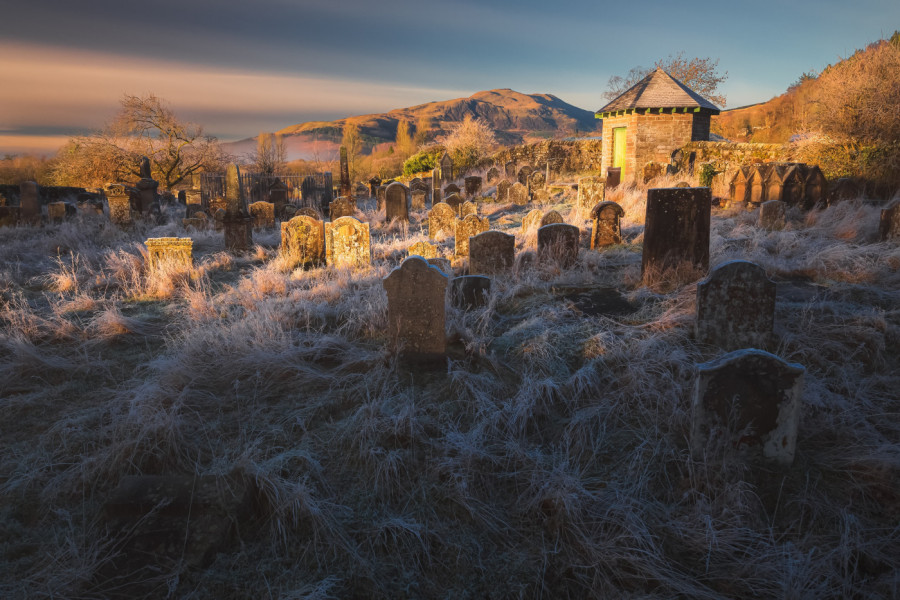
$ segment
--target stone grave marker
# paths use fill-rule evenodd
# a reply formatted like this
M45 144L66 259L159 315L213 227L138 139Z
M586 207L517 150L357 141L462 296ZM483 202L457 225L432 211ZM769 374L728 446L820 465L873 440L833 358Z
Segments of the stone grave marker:
M442 192L442 197L446 200L450 195L455 194L460 194L461 190L455 183L451 183L443 187Z
M40 225L42 221L42 214L41 203L39 193L39 187L37 183L33 181L25 181L20 184L19 215L20 223L31 225Z
M587 176L579 178L576 205L581 214L585 214L598 204L605 200L606 179L595 176Z
M460 208L463 203L463 199L458 193L453 193L445 197L444 202L453 209L455 213L459 216L460 212Z
M469 252L469 238L477 235L488 230L490 226L488 218L471 214L462 219L458 220L456 224L455 241L455 256L468 256Z
M208 229L209 225L209 217L203 210L197 210L192 212L189 217L182 219L182 225L185 230L192 230L199 231Z
M824 203L826 197L828 186L827 181L819 166L812 165L807 167L807 173L804 183L804 208L808 210L821 203Z
M465 193L467 198L472 198L480 192L482 185L482 178L479 176L468 176L464 178L464 185Z
M504 166L504 172L505 178L511 182L516 179L517 170L516 165L514 161L507 161Z
M324 221L320 212L316 208L307 206L305 207L294 208L293 216L308 216L314 219Z
M339 167L340 171L339 178L339 196L347 198L351 198L352 196L351 184L349 170L348 152L346 147L342 145L339 149Z
M419 189L414 189L410 191L411 200L410 204L412 210L424 210L426 207L427 191Z
M379 185L376 189L375 196L376 198L377 210L380 211L385 209L386 195L387 185Z
M454 278L450 283L450 294L451 304L455 307L464 310L470 310L475 308L479 308L487 304L491 288L491 278L479 275L468 275Z
M486 174L486 179L487 183L492 183L498 180L500 176L500 173L497 167L491 167Z
M516 179L522 185L527 187L529 179L534 170L531 165L525 165L520 167L517 174Z
M434 205L432 209L428 212L428 226L429 230L428 234L430 239L436 239L441 231L445 234L455 235L456 230L457 214L454 209L444 202L441 202Z
M880 214L879 230L880 240L885 241L900 239L900 200L895 200L889 206L882 210Z
M121 227L130 226L133 222L131 212L130 195L128 189L123 184L108 184L105 189L105 195L108 203L110 220L115 224Z
M653 188L648 190L642 258L642 276L655 275L662 271L687 264L704 271L708 270L711 208L711 193L708 187L694 188Z
M697 317L695 327L695 335L698 342L717 346L727 351L745 348L765 348L769 345L774 324L775 298L776 284L768 279L764 270L752 262L741 260L734 260L719 265L710 272L709 276L697 285Z
M274 229L275 225L275 206L272 202L259 201L249 205L249 210L252 220L253 227L257 229Z
M167 237L163 238L149 238L144 242L148 252L147 262L149 271L155 271L167 264L173 264L190 269L193 265L192 252L193 240L189 238Z
M509 192L511 185L510 181L503 180L497 183L496 198L496 202L500 203L504 203L509 201Z
M322 264L325 259L325 233L324 222L308 215L298 215L285 222L281 222L281 237L280 254L287 260L291 267L298 265L307 266L316 266Z
M432 206L441 202L443 197L440 189L435 187L432 191Z
M778 230L783 229L785 225L786 203L780 200L769 200L760 204L758 223L758 227L769 230Z
M799 364L789 363L779 357L758 349L742 349L727 354L715 360L699 365L692 401L691 452L696 461L704 458L710 437L724 437L727 445L744 454L754 449L764 458L789 467L794 458L802 398L802 388L805 368Z
M446 350L445 317L446 309L445 302L448 277L438 268L431 265L424 259L418 256L409 256L382 281L388 297L388 329L391 340L405 357L417 359L431 359L443 357Z
M528 180L528 185L529 189L533 192L537 190L541 190L545 187L546 183L546 177L544 172L537 170L532 172Z
M469 273L474 274L494 274L510 270L514 264L515 254L515 236L498 231L486 231L469 238Z
M528 191L526 186L521 183L517 182L510 186L508 194L508 201L520 206L528 204Z
M624 211L621 206L614 202L608 201L604 201L596 205L591 212L592 226L591 244L590 245L591 249L596 249L605 246L613 245L622 243L621 228L620 220L624 215Z
M376 197L376 192L377 188L381 185L381 181L382 181L380 177L376 175L369 179L368 181L370 192L370 197Z
M541 261L554 261L559 264L560 268L567 269L574 265L577 259L580 240L580 230L575 226L563 223L555 223L538 228L538 256Z
M749 201L750 195L750 186L749 182L752 166L748 165L743 165L735 173L729 187L730 193L730 204L736 206L743 206Z
M252 247L252 222L243 192L239 167L232 162L226 169L225 182L225 213L223 221L225 244L227 250L234 251L246 251Z
M426 259L438 258L437 246L424 241L420 241L409 247L408 252L409 256L416 255Z
M541 222L543 218L543 211L539 209L532 209L522 220L521 232L523 236L531 229L537 229L541 226Z
M397 181L389 185L386 190L386 214L385 221L389 222L395 219L407 222L409 221L408 199L409 191L407 187Z
M371 253L369 224L361 222L351 216L345 216L325 224L326 260L329 265L338 266L363 267L370 265L372 261Z
M552 210L544 214L540 222L540 227L551 224L560 223L564 223L564 219L557 210Z
M454 180L454 166L451 157L445 152L440 161L440 178L442 182L448 182Z
M550 203L550 193L547 189L541 188L532 191L532 202L535 203L544 205Z
M355 203L350 198L339 196L332 201L329 205L329 216L332 221L347 216L353 216L355 213Z
M477 215L477 204L470 201L466 201L459 206L459 212L460 218L464 218L471 214Z
M48 214L48 220L50 223L59 224L65 220L66 216L66 203L61 201L59 202L51 202L47 204Z

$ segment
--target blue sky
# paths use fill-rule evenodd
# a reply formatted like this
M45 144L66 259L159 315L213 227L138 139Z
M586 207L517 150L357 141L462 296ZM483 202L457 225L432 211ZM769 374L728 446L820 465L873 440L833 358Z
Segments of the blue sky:
M125 2L121 0L36 0L7 7L0 28L0 153L58 145L66 136L101 126L115 114L121 95L154 93L168 100L177 113L228 141L310 120L326 120L470 95L480 90L507 87L526 93L549 93L581 108L597 110L609 77L682 51L685 55L715 58L729 77L723 86L729 108L764 101L784 91L801 73L821 68L900 28L900 3L896 0L718 2L673 3L651 0L639 3L522 0L481 3L466 1L260 0L254 3L232 0Z

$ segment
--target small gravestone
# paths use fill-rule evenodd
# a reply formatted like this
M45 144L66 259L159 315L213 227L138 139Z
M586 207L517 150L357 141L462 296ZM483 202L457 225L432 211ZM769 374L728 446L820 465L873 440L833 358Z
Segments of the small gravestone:
M450 260L442 257L435 257L426 259L429 265L434 266L438 268L443 272L448 275L452 275L453 271L452 266Z
M386 194L387 186L385 185L379 185L376 189L375 193L377 210L380 211L385 209Z
M478 176L468 176L464 178L464 185L465 193L467 198L472 198L480 192L482 185L482 178Z
M39 187L37 183L33 181L27 181L20 184L19 217L21 223L29 225L40 225L42 221L41 203L39 193Z
M424 241L420 241L409 247L408 252L409 256L416 255L426 259L438 258L437 246Z
M606 182L605 187L609 189L613 189L617 187L621 182L621 175L622 167L608 167L607 169Z
M596 205L591 211L592 229L591 242L590 246L592 250L605 246L613 245L622 243L621 228L620 220L624 215L624 211L621 206L614 202L609 201L605 201Z
M464 202L462 197L458 193L453 193L445 197L444 203L451 207L459 217L461 206Z
M528 187L533 191L543 189L546 184L546 177L543 171L533 171L528 180Z
M517 174L516 179L519 183L527 187L529 179L534 169L529 165L525 165L520 167Z
M355 213L355 203L349 198L341 196L334 199L329 205L329 216L332 221L345 216L353 216Z
M477 205L473 202L467 201L459 206L459 212L460 218L464 218L471 214L477 214Z
M363 223L352 217L346 216L325 224L326 256L327 264L335 266L364 267L371 264L372 260L371 253L369 223Z
M499 170L495 167L491 167L486 174L486 180L489 184L494 182L498 180L500 176Z
M786 203L780 200L769 200L760 204L758 226L761 228L769 230L778 230L783 229L785 225Z
M694 188L655 188L648 190L642 258L642 276L654 277L664 270L686 265L706 271L709 263L710 222L711 214L711 193L708 187Z
M543 218L543 211L539 209L533 209L523 218L522 222L521 231L522 235L528 234L528 230L537 229L541 226L541 222Z
M654 179L660 177L666 173L666 164L658 161L649 161L642 167L641 172L642 180L645 185Z
M509 192L511 185L510 181L503 180L498 183L496 193L496 202L500 203L504 203L509 201Z
M402 221L409 222L408 200L409 190L402 184L398 182L394 182L388 186L385 193L386 199L386 214L385 221L389 222L396 219Z
M543 216L540 222L540 227L551 224L560 223L564 223L564 219L559 212L555 210L551 210L544 215Z
M201 210L196 210L189 217L182 219L182 225L185 230L189 230L200 231L208 229L209 225L209 219L207 214Z
M516 176L516 165L514 161L510 161L505 163L504 168L504 172L505 178L511 182L511 181L515 180Z
M463 219L457 221L456 225L455 240L455 256L468 256L469 252L469 238L477 235L488 230L490 226L488 218L482 218L473 214L467 216Z
M339 163L340 175L339 186L340 196L350 198L352 194L351 189L351 184L349 170L348 152L346 146L340 146L339 151L339 155L340 165Z
M579 178L578 183L578 192L576 202L576 206L581 212L581 214L585 214L598 204L605 200L606 181L603 177L589 176Z
M520 206L528 204L528 191L526 186L521 183L517 182L510 186L508 194L508 201Z
M66 217L66 202L52 202L47 204L48 214L48 221L51 223L58 224L63 222Z
M768 346L773 331L775 304L775 283L768 279L764 270L752 262L741 260L734 260L720 265L711 271L708 277L697 285L697 316L694 335L700 343L714 345L728 351L743 348L764 348Z
M432 209L428 212L428 234L430 239L437 239L439 234L450 235L455 235L456 230L457 212L444 201L434 205Z
M323 221L306 215L298 215L285 222L281 222L281 244L279 252L285 261L292 267L297 265L310 266L315 266L323 263L325 259L325 233Z
M498 231L486 231L469 238L469 273L474 274L492 274L510 270L514 264L515 252L515 236Z
M765 458L789 467L794 458L801 405L802 386L805 368L799 364L789 363L774 355L758 349L742 349L727 354L713 361L698 365L698 375L693 392L692 405L691 451L695 460L705 459L709 438L721 439L729 447L743 453L755 448Z
M461 190L455 183L451 183L443 187L442 191L442 195L445 200L452 194L460 194Z
M445 319L445 301L448 276L419 256L411 256L382 280L388 297L388 332L392 341L406 358L431 359L442 357L446 350Z
M243 192L239 167L232 162L226 169L225 182L225 215L223 220L225 244L227 250L234 251L247 251L252 245L252 222Z
M321 213L313 207L306 206L304 207L293 207L293 216L307 216L317 220L323 220Z
M541 261L554 261L563 269L569 268L575 264L578 254L580 239L580 230L575 226L563 223L558 223L540 227L538 231L538 256Z
M191 268L193 264L192 253L193 240L189 238L165 237L167 238L149 238L144 242L148 252L148 270L152 272L169 265L176 265L183 268Z
M886 208L882 210L880 216L879 229L880 239L884 241L900 239L900 200L895 200Z
M253 227L257 229L274 229L275 225L275 206L272 202L259 201L249 205L249 210L252 220Z
M464 310L468 310L481 307L487 304L491 288L491 278L478 275L469 275L465 276L455 277L450 283L450 299L453 306Z
M419 189L414 189L410 191L411 200L410 204L412 210L424 210L426 207L427 191Z
M128 226L133 223L131 212L130 197L128 189L123 184L109 184L105 189L105 193L109 209L109 215L111 222L121 227Z

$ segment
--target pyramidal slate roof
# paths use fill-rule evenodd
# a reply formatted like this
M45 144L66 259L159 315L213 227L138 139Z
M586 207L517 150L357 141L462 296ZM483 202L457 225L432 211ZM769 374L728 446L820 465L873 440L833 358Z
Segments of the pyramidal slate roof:
M597 114L631 109L654 108L701 108L711 110L716 114L720 112L719 108L683 84L661 68L658 68L599 110Z

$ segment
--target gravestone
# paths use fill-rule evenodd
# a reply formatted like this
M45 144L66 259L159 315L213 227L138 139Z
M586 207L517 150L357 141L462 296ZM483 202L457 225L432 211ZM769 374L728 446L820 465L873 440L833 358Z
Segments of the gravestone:
M249 205L249 210L252 220L253 227L257 229L274 229L275 225L275 206L272 202L259 201Z
M369 179L368 181L370 193L370 197L376 197L376 192L377 188L381 185L381 178L376 175Z
M520 206L528 204L528 191L526 186L519 182L515 182L510 186L508 194L508 201Z
M410 202L412 210L423 210L426 208L426 204L427 192L419 189L415 189L410 191L411 198L411 202Z
M443 187L442 192L442 197L446 200L450 195L455 194L460 194L461 190L455 183L451 183Z
M516 179L519 183L527 187L529 179L534 170L530 165L525 165L520 167L517 174Z
M48 220L50 223L59 224L65 220L66 216L66 202L51 202L47 204L48 214Z
M543 218L543 212L539 209L533 209L522 220L521 232L523 236L527 234L529 230L537 229L541 226L541 222Z
M191 213L189 217L182 219L182 225L185 230L192 230L199 231L208 229L209 225L209 219L207 214L203 210L198 210Z
M543 171L533 171L528 180L528 187L532 192L543 189L546 184L546 177Z
M459 214L460 218L464 218L470 214L477 215L477 206L474 202L466 201L459 206Z
M19 217L20 223L28 225L40 225L42 221L42 216L41 203L39 193L39 187L37 183L33 181L27 181L20 184L19 210Z
M464 178L464 185L465 193L467 198L471 198L480 192L482 185L482 178L478 176L469 176Z
M882 210L880 214L879 230L880 240L885 241L900 239L900 200L895 200L889 206Z
M760 204L758 223L758 227L769 230L778 230L783 229L785 225L786 203L780 200L769 200Z
M499 170L495 167L491 167L486 174L486 182L490 184L498 180L500 176Z
M785 202L788 206L797 206L802 204L804 192L804 182L802 176L801 169L796 165L791 165L785 174L781 186L781 195L780 199Z
M695 335L698 342L717 346L727 351L743 348L766 348L770 341L774 322L776 284L768 279L764 270L752 262L741 260L734 260L720 265L711 271L708 277L697 284L697 317L695 327Z
M459 216L460 212L460 208L463 203L463 199L458 193L453 193L445 197L444 202L453 209L455 213Z
M755 164L750 167L748 183L749 191L749 196L748 200L750 204L756 206L765 200L765 183L770 173L771 169L766 164Z
M430 239L437 239L440 233L451 235L455 235L456 230L457 214L454 209L444 202L440 202L434 206L428 213L428 234Z
M409 256L416 255L426 259L438 258L437 246L424 241L420 241L409 247L408 252Z
M621 167L608 167L607 169L606 182L605 187L611 189L616 188L621 182Z
M574 265L577 259L580 240L580 230L575 226L563 223L557 223L544 226L538 229L538 256L541 261L555 261L561 268L566 269Z
M293 214L292 216L308 216L314 219L324 221L324 220L321 214L315 207L294 207Z
M375 195L376 199L377 211L385 210L386 195L387 185L379 185L376 189Z
M388 186L385 193L386 199L386 214L385 221L388 222L397 219L405 222L409 222L408 197L409 190L402 184L398 182L394 182Z
M123 184L108 184L104 190L109 209L109 215L111 222L121 227L126 226L130 226L133 222L131 212L130 195L128 190Z
M432 206L441 202L443 197L440 189L436 188L432 190Z
M540 222L540 227L551 224L560 223L564 223L564 219L557 210L551 210L545 214L542 218Z
M326 260L329 265L338 266L361 267L370 265L372 261L371 253L369 225L349 216L345 216L325 224Z
M455 277L450 283L450 297L451 305L462 310L470 310L475 308L479 308L487 304L491 288L491 278L478 275L469 275L465 276Z
M550 192L542 187L541 189L537 189L532 192L532 201L533 203L545 205L550 203Z
M589 176L579 178L578 183L578 190L576 206L582 215L586 214L594 208L598 204L605 200L606 181L603 177Z
M444 153L439 162L440 168L440 180L445 183L451 181L455 178L454 173L454 166L451 157L446 153Z
M642 167L641 172L642 180L645 185L654 179L660 177L666 173L666 164L658 161L649 161Z
M593 249L622 243L621 228L620 220L624 215L624 211L621 206L614 202L609 201L605 201L596 205L591 211L592 229L590 248Z
M340 171L339 190L339 195L343 197L349 198L352 196L349 169L348 153L346 147L342 145L339 149L339 157L340 163L339 167Z
M807 173L804 183L804 208L808 210L825 201L827 192L827 182L820 168L815 165L807 166Z
M357 183L354 187L353 192L353 198L356 200L364 199L368 197L369 192L369 188L365 184L361 183Z
M496 193L496 202L500 203L504 203L509 201L509 192L511 185L510 181L503 180L498 183Z
M152 179L150 163L147 156L142 157L140 169L140 179L136 184L137 195L139 200L136 208L139 212L141 216L147 216L159 209L159 197L157 193L159 184L156 180Z
M192 252L193 240L189 238L165 237L167 238L149 238L144 242L148 252L147 266L150 272L164 268L167 263L190 269L193 265Z
M515 236L498 231L486 231L470 238L469 243L469 273L474 274L492 274L510 270L514 264L515 252Z
M689 182L684 181L681 181L677 183L672 187L679 188L688 188L692 186L688 183Z
M353 216L355 213L355 203L349 198L341 196L334 199L329 205L329 216L332 221L345 216Z
M245 251L250 249L252 245L252 222L243 192L239 167L232 162L226 169L225 182L225 215L223 220L225 244L227 250L234 251Z
M488 230L490 226L489 221L487 217L478 217L477 215L471 214L462 219L458 220L456 224L455 241L455 256L468 256L469 252L469 238L477 235Z
M749 201L750 195L750 186L749 181L752 167L748 165L743 165L735 173L729 187L730 191L730 195L729 199L732 206L743 206Z
M710 437L724 439L727 446L745 454L754 449L765 458L787 467L793 462L802 400L802 388L805 368L799 364L789 363L774 355L758 349L742 349L727 354L715 360L699 365L692 401L691 451L695 461L704 459Z
M282 257L293 267L297 265L308 266L314 266L322 264L325 259L325 231L323 221L307 215L298 215L285 222L281 222L281 243L279 251Z
M704 271L708 270L711 208L711 193L708 187L694 188L654 188L648 189L642 258L642 276L655 276L662 271L685 264Z
M504 168L504 174L506 179L511 182L516 179L516 165L514 161L510 161L505 163Z
M431 359L443 357L446 350L445 319L446 308L445 303L448 276L438 268L431 265L421 257L411 256L382 280L388 297L388 333L393 343L406 358Z

